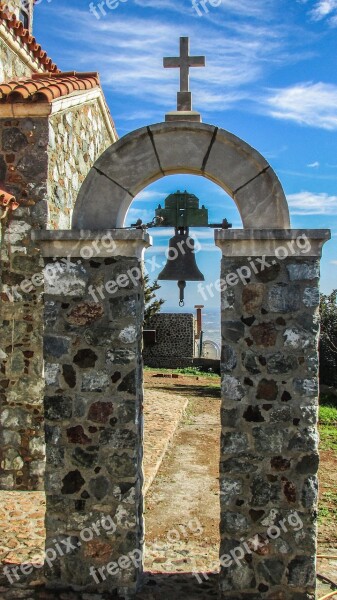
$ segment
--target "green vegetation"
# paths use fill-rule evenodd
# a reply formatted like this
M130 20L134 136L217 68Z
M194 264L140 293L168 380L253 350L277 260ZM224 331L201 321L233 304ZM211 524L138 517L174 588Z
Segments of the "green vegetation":
M334 398L334 404L331 403L331 397L322 395L320 402L319 412L320 446L321 450L332 450L337 451L337 407L335 402L336 398Z
M330 426L329 425L320 427L320 450L334 450L337 454L337 431L336 426Z
M337 525L337 493L334 491L328 491L322 493L320 500L318 512L318 522L321 524L329 524L334 530Z
M172 372L179 373L191 376L214 377L219 378L219 375L211 371L202 371L200 367L188 367L184 368L179 368Z
M320 399L319 416L320 451L332 451L337 462L337 408L336 397L329 395L323 394ZM327 479L320 496L318 515L318 521L320 525L333 530L337 529L337 493L333 486L335 485ZM322 476L325 471L323 466ZM323 491L325 487L326 491Z
M337 427L337 407L329 404L321 404L319 410L319 421L320 425L326 426L327 425L334 425ZM337 429L336 430L336 437L337 435Z
M144 280L144 286L145 284L144 292L144 300L145 304L144 317L144 328L147 327L152 317L160 312L162 306L166 301L162 299L157 299L155 291L156 293L161 287L156 280L151 285L149 275L145 275Z
M174 369L159 368L155 368L144 366L144 370L148 372L159 373L183 374L187 376L192 376L207 377L219 379L220 377L219 375L213 372L206 371L202 371L200 367L190 367Z
M320 338L320 377L321 383L329 386L333 386L337 387L337 288L328 295L321 294L320 305L320 317L321 321Z

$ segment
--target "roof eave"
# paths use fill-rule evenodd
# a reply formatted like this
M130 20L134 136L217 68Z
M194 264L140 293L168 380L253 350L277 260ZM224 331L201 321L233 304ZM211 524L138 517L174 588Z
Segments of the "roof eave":
M101 110L103 119L112 143L118 140L118 135L101 87L97 87L89 90L77 91L70 93L69 95L58 98L50 102L7 102L0 105L0 118L21 118L48 117L59 112L79 106L97 99Z

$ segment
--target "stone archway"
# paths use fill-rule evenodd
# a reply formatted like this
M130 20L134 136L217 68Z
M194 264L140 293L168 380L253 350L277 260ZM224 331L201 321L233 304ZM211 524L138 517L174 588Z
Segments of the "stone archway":
M74 229L100 229L123 227L126 213L135 196L149 184L164 176L172 174L190 174L201 175L216 183L233 198L239 210L244 228L253 228L288 229L290 225L288 205L281 185L275 173L262 155L236 136L222 129L206 124L182 122L166 122L137 130L125 136L105 151L93 166L80 190L75 206L72 225Z
M220 480L221 490L221 552L220 597L241 600L264 597L277 600L308 600L313 597L315 585L315 517L317 494L317 425L319 262L322 247L330 234L328 230L291 230L286 199L277 177L263 157L237 137L207 124L176 122L150 126L128 134L99 158L82 186L74 212L72 231L35 232L34 236L40 243L47 267L45 357L49 372L45 403L47 440L47 548L71 535L73 553L56 556L48 574L51 581L99 591L118 590L129 599L140 583L143 536L142 459L142 379L141 348L143 305L141 252L151 242L147 233L120 229L134 195L157 178L174 173L203 174L226 190L236 201L245 229L215 232L215 242L223 252L221 277L216 284L221 291L222 313L222 423ZM60 260L75 257L69 267Z

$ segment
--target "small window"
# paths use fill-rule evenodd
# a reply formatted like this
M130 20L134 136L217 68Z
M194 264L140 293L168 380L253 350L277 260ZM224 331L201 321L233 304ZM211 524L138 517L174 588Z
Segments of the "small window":
M19 15L20 20L23 24L25 29L29 29L30 22L29 13L25 8L24 6L21 6L20 13L20 17ZM24 4L23 2L22 4Z

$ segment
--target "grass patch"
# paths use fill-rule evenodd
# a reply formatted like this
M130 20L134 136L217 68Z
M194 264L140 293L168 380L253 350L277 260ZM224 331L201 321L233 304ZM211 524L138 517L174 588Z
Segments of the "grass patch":
M332 528L335 529L337 522L337 492L330 490L322 494L319 504L318 513L318 523L322 524L328 521Z
M184 368L179 368L172 372L195 376L212 377L220 378L218 374L213 372L214 371L204 371L200 369L202 368L196 367L188 367Z
M318 522L319 524L323 524L326 520L331 519L331 513L330 509L326 506L322 506L320 505L318 509Z
M322 425L333 425L337 426L337 407L332 405L333 404L321 404L319 408L319 423ZM336 434L337 436L337 432L336 430Z
M330 425L320 426L320 450L331 450L337 453L337 430L335 426Z
M207 371L203 371L198 367L189 367L173 369L160 368L156 369L151 367L144 366L144 371L149 372L158 373L162 373L183 374L189 376L209 377L219 379L220 375L216 373Z

